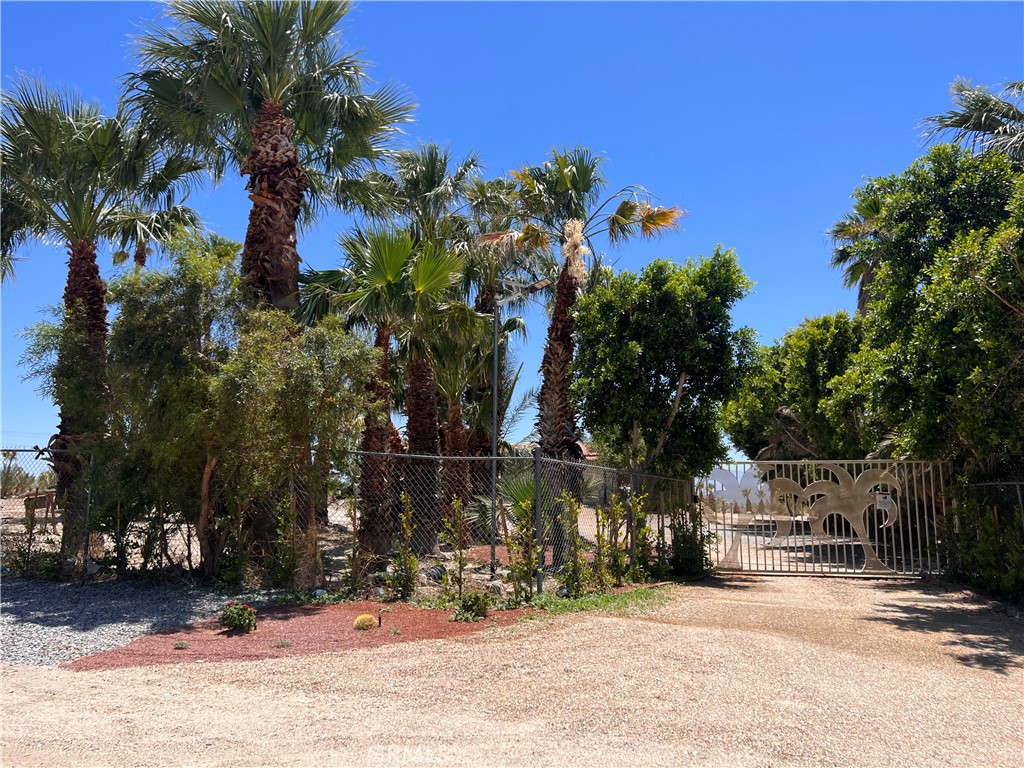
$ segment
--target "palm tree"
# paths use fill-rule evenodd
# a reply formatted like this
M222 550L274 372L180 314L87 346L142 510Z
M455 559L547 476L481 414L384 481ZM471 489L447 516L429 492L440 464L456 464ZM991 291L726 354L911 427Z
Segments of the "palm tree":
M1016 162L1024 162L1024 112L1019 101L1024 95L1024 80L1005 83L1002 96L994 94L987 86L974 86L964 78L956 78L950 90L956 107L945 113L925 118L925 123L929 126L925 136L932 137L951 131L955 142L963 142L975 149L998 152L1006 155Z
M77 491L75 481L82 471L79 461L63 452L97 441L105 430L107 309L105 284L100 276L96 255L98 245L105 241L122 248L163 240L180 226L197 224L196 214L178 203L178 196L199 174L198 164L184 156L162 155L153 136L118 113L113 117L102 116L98 107L71 93L58 92L37 81L21 77L3 97L1 142L3 245L7 259L13 249L30 238L64 243L69 256L67 279L63 295L63 327L53 378L60 423L50 445L64 458L55 460L58 496L66 499L62 549L66 556L76 552L84 538L80 505L66 495Z
M843 282L846 287L858 286L857 314L864 317L870 296L870 287L877 271L880 254L879 245L883 237L879 222L883 206L883 196L871 185L857 192L853 210L835 223L827 232L835 245L831 262L832 267L843 269Z
M684 212L676 207L653 206L645 189L629 184L601 201L607 183L601 173L601 160L585 148L578 147L569 151L553 152L552 158L541 166L527 167L513 175L518 183L525 225L521 239L542 248L555 241L560 243L564 261L555 289L555 298L541 365L542 382L538 398L537 430L540 450L544 456L563 460L580 458L576 418L569 396L569 370L574 354L574 327L573 306L588 280L584 257L593 250L592 238L603 233L613 246L638 236L645 239L660 235L676 227ZM567 551L568 539L561 525L561 509L556 507L551 527L554 565L559 568ZM577 499L581 496L574 473L564 472L558 483ZM595 257L592 275L601 276L599 260Z
M405 297L409 290L409 274L415 254L415 246L408 232L382 228L358 231L339 240L347 262L342 269L308 273L303 276L302 315L310 325L329 312L343 312L353 324L370 329L374 336L374 346L380 353L378 370L368 385L373 405L366 417L361 445L360 498L361 519L359 533L359 545L372 556L375 566L382 565L389 550L394 523L393 462L385 455L392 452L391 438L394 428L390 415L392 399L390 381L394 332L401 319Z
M555 290L555 300L541 367L542 383L538 404L538 427L540 448L545 456L562 459L576 456L578 428L568 395L569 369L574 350L572 308L586 278L584 257L593 251L592 238L604 233L611 245L615 245L638 236L645 239L660 235L675 228L684 213L679 207L652 206L647 191L636 185L628 185L601 201L607 183L601 173L602 160L584 148L578 147L569 151L554 151L551 159L540 166L528 167L514 174L519 186L524 224L521 240L543 247L555 241L562 245L563 265Z
M298 221L311 218L326 200L352 206L378 204L373 187L360 181L385 152L386 141L397 124L408 119L412 106L391 86L367 94L360 90L366 79L361 61L341 50L336 29L351 5L332 0L309 2L218 2L214 0L172 0L166 7L174 28L152 25L137 43L142 69L128 78L128 101L140 109L144 120L179 146L194 147L206 161L215 179L220 179L228 167L236 167L245 177L252 206L243 250L242 273L254 292L280 309L291 311L298 307L299 256L296 247Z

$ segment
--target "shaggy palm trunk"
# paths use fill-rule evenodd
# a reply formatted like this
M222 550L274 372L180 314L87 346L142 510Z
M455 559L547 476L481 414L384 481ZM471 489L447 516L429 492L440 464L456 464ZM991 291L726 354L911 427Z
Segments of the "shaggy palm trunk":
M454 500L458 499L464 512L473 497L473 489L469 461L465 460L469 435L463 424L461 405L460 401L448 399L448 420L445 443L445 455L453 458L443 461L442 474L442 490L445 514L450 518L454 513ZM462 531L463 538L468 540L468 531Z
M490 431L491 419L488 413L485 418L478 418L475 426L466 436L465 456L486 457L491 456L492 446ZM467 390L467 400L478 407L478 412L483 416L482 405L490 399L493 393L492 374L493 366L488 363L481 372L478 381ZM489 496L491 492L491 478L490 469L482 462L472 464L471 479L471 491L473 496ZM474 303L474 309L477 313L491 315L495 311L497 298L496 285L485 285L481 289ZM499 408L498 423L502 423L503 415ZM499 390L499 406L503 399L503 392ZM499 389L502 384L499 378Z
M69 247L68 276L64 292L64 321L54 375L55 393L60 415L59 431L50 441L53 468L57 477L56 494L63 511L62 555L67 559L77 558L84 551L88 497L87 479L83 473L88 460L85 452L102 438L105 428L107 310L105 300L106 287L99 273L95 245L80 240Z
M391 447L391 431L394 427L387 412L390 404L389 371L389 354L391 335L389 328L377 327L374 347L382 352L376 376L367 385L373 404L382 406L383 412L372 412L367 416L361 442L362 452L359 491L360 524L359 531L359 543L361 548L371 556L372 567L377 568L384 564L390 545L394 523L392 517L393 505L391 495L393 461L386 455Z
M252 129L252 149L240 172L249 176L247 187L252 204L242 257L242 275L256 295L282 310L293 311L298 307L298 285L299 258L296 247L296 222L310 181L299 163L299 152L294 142L295 124L277 102L267 101L263 105Z
M564 460L578 457L578 429L569 396L569 369L574 353L574 321L572 310L584 282L585 270L582 258L584 253L581 222L571 219L565 226L565 241L562 247L565 262L556 287L556 299L548 332L541 368L542 383L538 399L538 422L539 443L543 457ZM567 536L561 523L561 509L556 507L551 522L553 557L553 565L557 568L564 562L568 546ZM554 479L559 488L555 490L559 495L565 490L573 492L563 471Z
M875 267L873 263L869 263L866 267L860 279L858 287L857 314L862 318L866 316L866 308L870 299L871 287L875 277Z
M407 398L407 434L408 452L414 456L434 457L439 454L439 430L435 384L431 362L426 355L413 351L409 367L409 388ZM430 458L408 458L407 463L406 484L412 503L415 519L414 547L416 554L421 556L430 554L436 550L441 521L440 490L438 460Z

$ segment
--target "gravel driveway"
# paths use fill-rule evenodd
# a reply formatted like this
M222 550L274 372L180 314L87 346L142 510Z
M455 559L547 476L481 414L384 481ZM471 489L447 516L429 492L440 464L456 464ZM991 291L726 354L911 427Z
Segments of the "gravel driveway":
M2 765L405 766L549 765L554 766L895 766L1020 767L1024 751L1024 624L1015 610L930 584L828 579L736 577L673 588L670 604L641 616L617 617L588 614L523 624L458 640L432 641L273 661L183 665L89 672L4 663L3 671Z

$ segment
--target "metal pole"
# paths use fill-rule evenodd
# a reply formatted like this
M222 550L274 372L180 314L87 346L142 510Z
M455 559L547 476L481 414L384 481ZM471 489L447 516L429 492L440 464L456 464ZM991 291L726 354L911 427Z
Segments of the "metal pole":
M497 491L496 487L497 477L498 447L498 400L499 354L498 341L500 304L496 294L493 315L493 343L492 352L493 360L492 383L492 449L491 472L492 487L491 512L491 553L490 572L492 579L496 576L497 564L496 552L497 530Z
M542 593L543 579L543 568L539 566L542 561L544 543L542 539L543 522L542 517L542 481L541 448L538 444L534 452L535 472L535 532L534 539L535 545L539 545L541 554L538 558L538 566L536 572L536 588L538 596Z

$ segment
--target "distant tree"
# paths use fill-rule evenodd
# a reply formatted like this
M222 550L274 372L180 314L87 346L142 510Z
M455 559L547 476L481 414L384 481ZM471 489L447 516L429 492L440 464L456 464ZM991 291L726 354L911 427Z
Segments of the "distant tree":
M696 473L709 470L713 462L725 456L717 419L722 404L732 396L753 351L752 331L734 328L730 310L752 287L731 250L716 249L712 256L680 266L661 260L652 262L639 274L625 272L610 279L607 287L597 287L579 300L576 311L577 355L572 367L572 394L587 429L627 454L633 470Z

